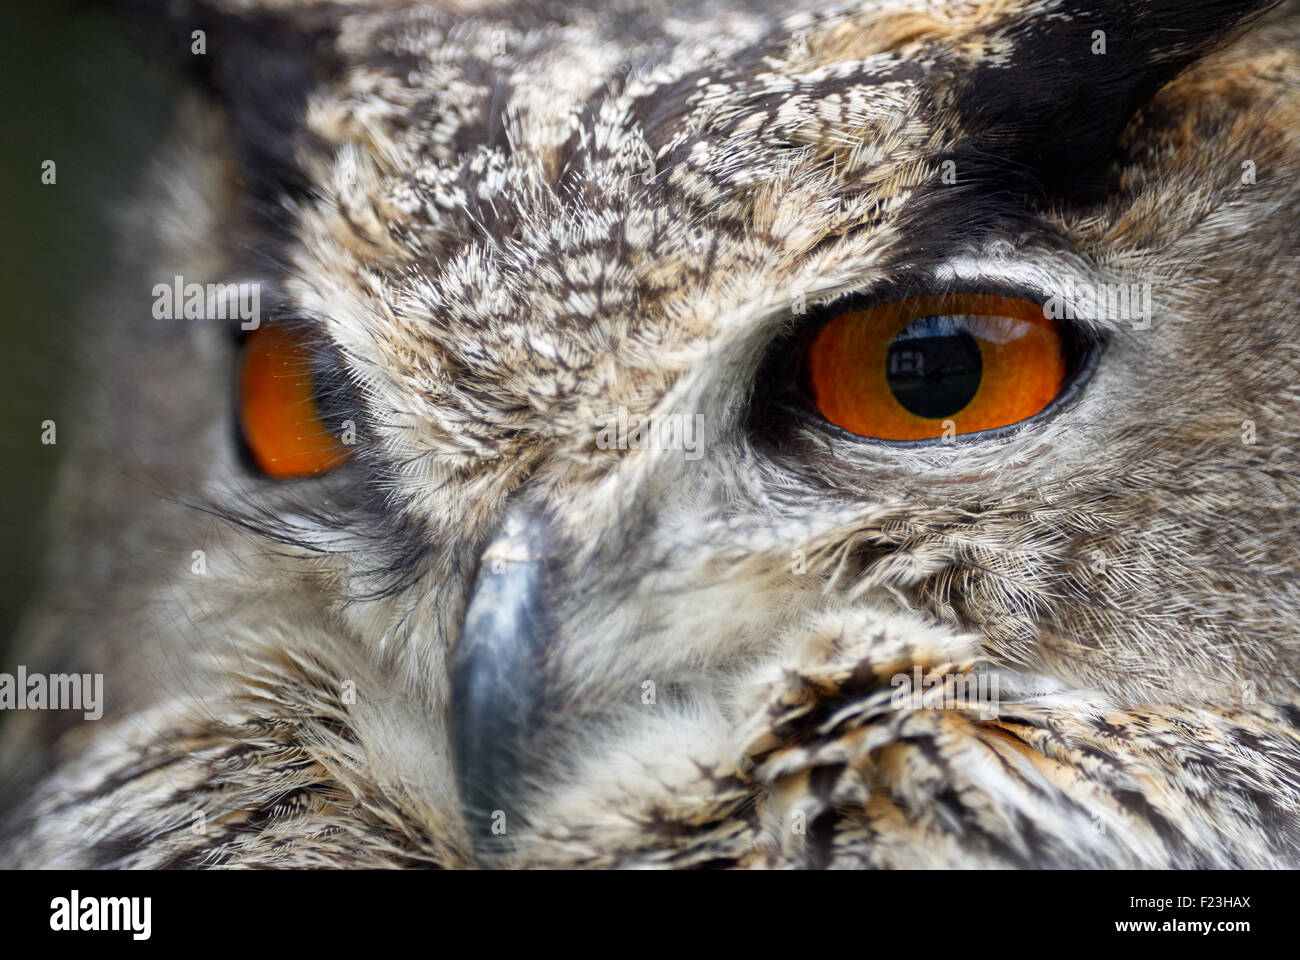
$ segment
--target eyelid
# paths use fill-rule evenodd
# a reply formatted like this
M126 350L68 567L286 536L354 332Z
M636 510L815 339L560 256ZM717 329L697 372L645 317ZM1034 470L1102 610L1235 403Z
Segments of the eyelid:
M1134 285L1144 288L1147 296L1145 306L1150 314L1150 282L1134 278L1101 279L1080 257L1063 255L1051 258L1011 261L974 258L956 258L945 262L933 270L933 282L941 287L962 286L993 290L1042 304L1045 310L1057 308L1062 312L1054 318L1067 320L1096 341L1103 341L1126 327L1145 329L1152 317L1139 324L1122 316L1109 316L1110 310L1088 309L1087 293L1122 294ZM1093 296L1094 305L1099 298Z

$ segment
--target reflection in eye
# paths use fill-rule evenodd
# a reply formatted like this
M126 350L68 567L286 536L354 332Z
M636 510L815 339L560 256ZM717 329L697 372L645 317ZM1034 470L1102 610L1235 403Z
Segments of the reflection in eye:
M1040 412L1060 393L1067 370L1066 341L1059 321L1044 317L1041 305L1017 298L980 294L955 294L915 298L837 315L822 328L808 348L805 358L805 387L818 411L830 422L859 435L889 440L919 440L944 436L944 421L952 420L956 433L970 433L1014 424Z

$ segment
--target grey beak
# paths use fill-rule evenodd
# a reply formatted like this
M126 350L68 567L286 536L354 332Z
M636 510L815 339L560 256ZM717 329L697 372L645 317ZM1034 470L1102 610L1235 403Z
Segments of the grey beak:
M546 532L543 522L525 509L513 510L480 558L479 568L451 665L451 736L462 807L477 854L489 857L504 847L521 822L519 806L524 791L531 735L537 723L542 692L539 669L543 642L543 620L540 602Z

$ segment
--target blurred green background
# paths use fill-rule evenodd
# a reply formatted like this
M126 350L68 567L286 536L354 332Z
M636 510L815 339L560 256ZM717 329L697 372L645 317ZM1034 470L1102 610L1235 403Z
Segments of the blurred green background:
M54 0L6 0L0 6L0 87L7 99L0 159L0 338L0 527L4 548L0 555L0 664L8 664L5 654L21 612L39 582L45 505L67 434L60 425L60 444L41 444L41 421L66 416L76 381L75 353L80 323L93 322L95 290L113 270L116 241L111 215L131 198L170 119L178 80L162 64L155 64L108 4ZM41 184L42 162L56 161L56 184Z

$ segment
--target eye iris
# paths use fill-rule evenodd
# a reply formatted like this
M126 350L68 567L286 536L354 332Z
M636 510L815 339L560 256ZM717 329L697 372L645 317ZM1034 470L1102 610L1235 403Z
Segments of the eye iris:
M890 344L886 361L886 376L892 394L906 410L922 418L945 418L955 415L968 405L979 389L983 365L979 344L959 317L927 316L911 321Z
M320 418L312 386L310 354L304 342L289 330L277 325L263 325L250 334L243 347L242 370L239 389L240 426L250 454L260 470L271 477L284 478L312 476L328 471L347 458L347 452L330 433Z

